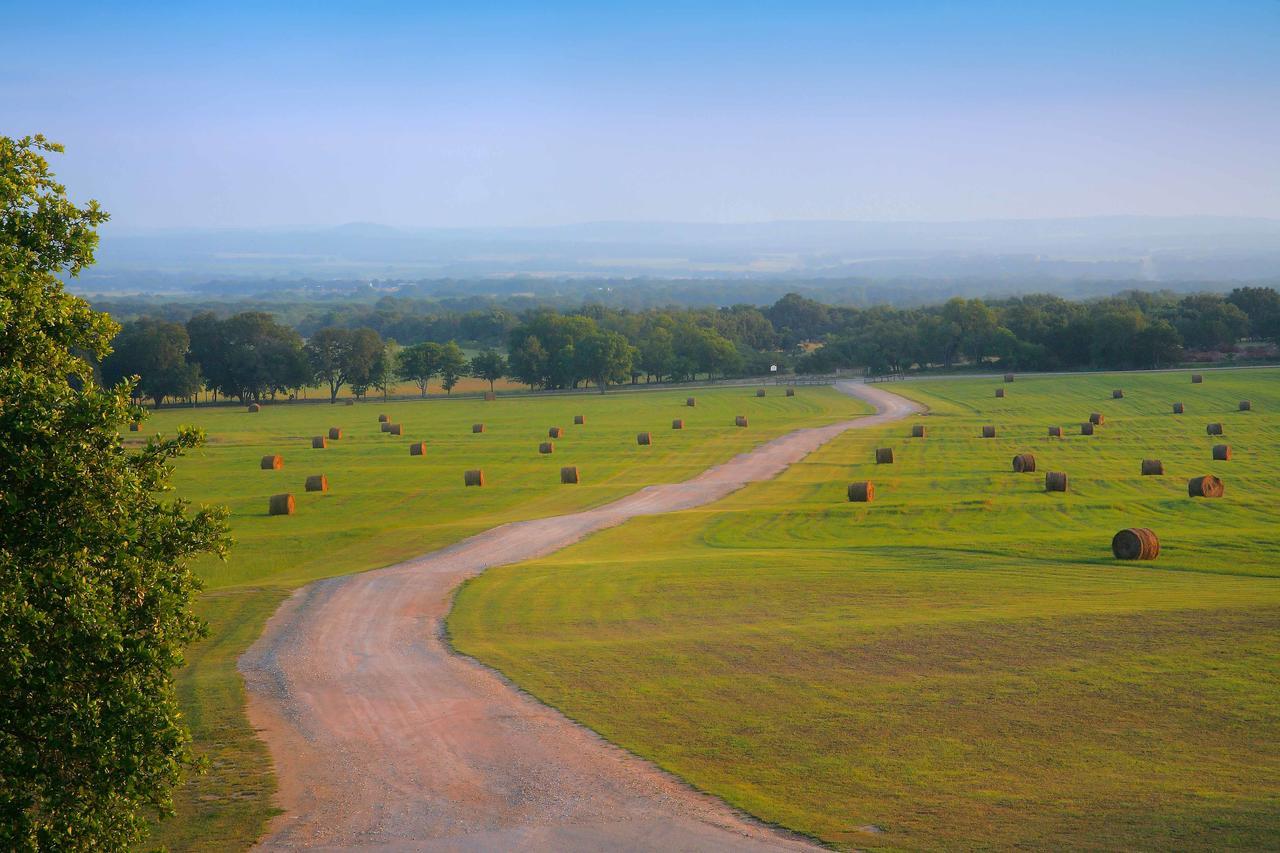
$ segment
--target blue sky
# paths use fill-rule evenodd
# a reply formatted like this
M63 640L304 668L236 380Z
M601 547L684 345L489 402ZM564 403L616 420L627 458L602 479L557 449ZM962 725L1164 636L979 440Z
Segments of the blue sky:
M1123 214L1202 214L1280 217L1280 3L1270 0L1204 3L915 3L489 4L485 10L422 3L298 4L35 4L0 0L0 134L43 133L69 146L55 166L76 197L98 197L120 228L269 226L373 221L404 226L548 224L601 220L966 219Z

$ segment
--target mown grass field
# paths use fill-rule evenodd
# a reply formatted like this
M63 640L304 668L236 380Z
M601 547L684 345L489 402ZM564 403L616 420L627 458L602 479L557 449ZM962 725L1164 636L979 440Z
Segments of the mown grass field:
M228 562L206 560L197 566L206 588L197 607L210 624L210 637L191 649L177 686L200 752L210 760L210 773L194 779L179 793L179 816L164 823L151 842L177 849L233 849L250 845L272 813L270 799L274 786L265 749L253 736L243 712L244 692L234 662L259 634L265 621L291 590L311 580L384 566L435 549L504 522L562 513L605 502L651 484L684 479L790 429L839 421L870 409L831 388L803 388L791 399L779 387L756 399L754 387L514 398L487 403L477 399L361 403L353 406L304 403L268 405L253 415L241 407L162 410L151 415L140 433L126 433L126 443L191 422L208 431L207 447L178 462L174 479L178 494L196 501L228 505L236 545ZM270 495L293 492L296 515L268 517ZM328 494L304 492L305 477L323 472L330 479ZM341 427L344 436L324 449L311 449L311 437L326 434L329 427ZM552 425L566 429L550 456L537 452ZM481 489L463 487L463 470L482 467L487 484ZM578 465L582 480L578 485L560 485L560 466ZM285 457L283 470L260 470L260 457L276 452ZM398 437L379 432L380 412L404 428ZM410 457L411 442L427 441L426 457ZM651 431L653 445L637 446L636 432ZM748 430L732 426L736 414L749 416ZM685 429L672 431L673 418L684 418ZM472 425L481 421L487 431L473 435ZM683 404L690 394L698 399L694 409ZM585 415L585 425L573 425L576 414Z
M1185 373L910 382L891 388L930 405L930 415L874 431L849 432L774 481L753 485L715 505L669 516L636 519L543 560L490 570L461 589L448 625L456 648L496 667L534 695L624 746L752 814L847 849L1276 849L1280 835L1280 369L1208 372L1199 386ZM1157 561L1120 563L1109 553L1112 533L1129 525L1155 528L1164 548ZM1186 479L1210 472L1226 481L1224 499L1189 499ZM875 503L848 503L846 485L862 478L876 482ZM1019 451L1036 454L1037 474L1013 474L1010 460ZM1045 493L1045 470L1068 472L1069 493ZM1094 437L1079 436L1079 425L1093 411L1107 416ZM1142 458L1161 458L1165 476L1140 476ZM894 447L894 465L874 465L874 448ZM1230 443L1233 460L1212 462L1211 445ZM908 439L912 422L927 424L927 438ZM1223 438L1205 435L1210 420L1224 423ZM978 437L985 423L999 427L996 439ZM1065 427L1062 440L1046 436L1055 423ZM1253 400L1253 412L1236 411L1240 399Z

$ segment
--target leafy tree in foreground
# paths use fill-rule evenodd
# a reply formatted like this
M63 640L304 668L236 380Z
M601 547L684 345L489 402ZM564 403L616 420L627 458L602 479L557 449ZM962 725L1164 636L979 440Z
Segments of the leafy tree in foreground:
M0 138L0 454L0 795L0 849L123 849L139 839L149 815L171 810L171 791L192 756L174 695L171 672L182 663L182 649L203 630L190 608L198 582L186 566L190 557L226 548L224 512L205 508L191 514L183 501L160 501L156 494L168 488L169 460L201 442L197 430L187 429L135 451L122 448L119 429L141 412L130 404L129 385L100 388L83 353L102 359L119 326L64 290L58 274L75 274L92 262L97 225L107 218L93 202L77 208L53 179L43 153L62 149L40 138Z
M102 364L103 381L110 386L133 376L140 376L137 390L141 396L151 397L158 406L165 397L187 398L196 394L202 385L199 365L188 360L189 338L186 328L178 323L149 319L141 319L126 325L112 342L112 353Z

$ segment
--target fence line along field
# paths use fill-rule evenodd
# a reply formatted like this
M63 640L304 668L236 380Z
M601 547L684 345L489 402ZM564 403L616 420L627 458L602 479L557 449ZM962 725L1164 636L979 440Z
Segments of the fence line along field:
M685 407L685 391L572 395L544 398L343 404L263 404L256 413L241 407L160 410L123 439L137 444L156 431L170 433L180 424L194 423L208 431L207 447L177 463L174 480L180 494L195 501L228 505L236 544L227 563L210 560L196 564L206 587L197 608L210 623L210 638L192 648L178 677L178 691L201 752L210 759L211 771L179 792L179 816L163 824L153 841L177 849L248 846L270 818L273 782L264 748L255 740L243 713L244 695L234 662L259 634L266 619L293 588L311 580L380 567L439 548L505 522L564 513L608 501L654 483L681 480L792 429L834 422L870 410L864 403L826 387L810 387L790 399L779 394L758 400L752 388L700 389L697 409ZM552 427L563 430L552 456L538 453ZM464 473L482 470L482 488L467 488ZM636 445L637 430L652 431L651 445ZM665 428L677 414L687 423L681 432ZM752 428L735 428L734 417L746 413Z
M671 516L636 519L542 560L490 570L462 587L448 624L455 647L501 670L523 688L625 747L759 817L848 849L1275 849L1280 837L1280 370L1210 371L1195 385L1189 373L1017 378L996 398L1001 379L904 382L893 389L930 405L930 415L879 430L847 433L773 481L753 485L713 506ZM1208 474L1223 481L1221 498L1191 497L1188 482ZM1048 425L1085 423L1100 413L1093 435L1049 436ZM1067 491L1046 491L1045 471L1066 474ZM1018 454L1033 455L1036 471L1015 472ZM1213 445L1230 443L1231 459L1214 459ZM893 448L893 464L876 463L879 448ZM1149 459L1161 460L1163 474L1142 473ZM1117 550L1155 559L1116 559L1113 536ZM1221 422L1222 437L1208 435L1206 425Z

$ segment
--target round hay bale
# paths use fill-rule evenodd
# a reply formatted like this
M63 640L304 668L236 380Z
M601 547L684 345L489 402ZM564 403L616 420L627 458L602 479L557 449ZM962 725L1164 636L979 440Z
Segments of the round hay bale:
M1238 409L1240 411L1251 411L1252 406L1251 401L1245 400L1239 402Z
M1175 414L1184 414L1184 404L1181 402L1177 402L1172 405L1172 412Z
M388 430L389 434L396 436L401 436L403 432L402 425L397 423L390 425Z
M688 397L686 400L686 407L696 407L696 398L692 397Z
M875 458L876 464L892 464L894 460L893 448L877 448L875 452Z
M1123 390L1117 389L1112 391L1112 399L1120 399L1124 397Z
M735 425L738 427L742 427L744 428L748 426L748 420L745 416L739 415L735 417Z
M1068 475L1064 472L1047 472L1045 476L1045 491L1052 492L1064 492L1068 491Z
M1203 381L1203 376L1200 374L1193 374L1191 377L1192 384L1201 384Z
M1059 426L1052 426L1048 427L1048 437L1062 437L1062 428Z
M292 515L295 511L295 501L294 497L291 493L272 495L269 500L269 515Z
M1223 427L1221 423L1208 423L1206 429L1208 435L1223 435Z
M577 466L567 466L561 468L560 477L561 484L579 484L579 472Z
M648 432L642 432L637 434L637 445L647 446L651 444L651 434Z
M1016 473L1034 473L1036 470L1036 461L1034 455L1029 453L1022 453L1014 456L1012 462L1013 471Z
M1094 434L1095 428L1094 424L1090 422L1085 422L1081 424L1081 435L1090 436Z
M329 488L326 474L308 476L305 482L305 490L308 492L327 492Z
M328 438L331 440L341 440L343 432L341 428L331 427L328 431Z
M496 393L492 391L486 391L483 395L483 400L487 402L496 401Z
M684 419L673 419L672 424L672 430L682 430L684 427Z
M277 453L273 455L267 455L262 457L260 465L261 469L266 470L279 470L283 468L283 457Z
M261 408L260 404L256 403L251 403L247 408L248 413L255 413L259 412Z
M409 450L411 456L425 456L427 452L427 446L426 442L415 442L410 445Z
M348 399L344 402L346 406L353 406L356 402L352 399Z
M1012 383L1015 379L1015 375L1011 373L1006 373L1003 378L1005 383Z
M758 398L762 398L766 396L766 390L762 388L763 389L757 389L755 396Z
M992 438L996 437L996 427L993 425L986 425L982 427L981 434L983 438Z
M388 422L380 422L380 431L384 433L389 433L392 425Z
M574 416L574 425L585 425L585 416L580 414Z
M311 442L312 449L325 449L327 446L327 438L324 436L314 436Z
M1001 388L997 388L995 391L995 398L1005 398L1005 389Z
M1089 416L1089 422L1094 425L1103 425L1105 422L1105 416L1101 413L1094 412Z
M1225 444L1217 444L1212 449L1212 459L1218 461L1231 461L1231 449L1229 445Z
M128 427L130 432L136 432L140 431L140 423L136 422L131 422Z
M785 393L786 397L795 397L795 388L787 388Z
M847 493L848 501L853 502L872 502L874 499L874 484L870 481L861 481L848 484Z
M562 437L563 433L563 429L559 427L551 427L548 431L548 437L554 439L558 439Z
M379 414L378 419L379 423L390 423L389 415L385 414Z
M1112 551L1116 559L1123 560L1153 560L1159 555L1160 549L1159 541L1155 533L1147 528L1130 528L1121 530L1114 535L1112 542Z
M912 426L911 436L915 438L921 438L926 437L926 427L922 424L916 424Z
M549 441L543 442L539 445L539 453L545 455L554 453L554 443Z
M485 423L475 423L472 427L472 434L478 434L485 432Z
M482 469L472 469L464 472L464 486L469 487L473 486L480 487L484 486L484 477Z
M1224 495L1224 485L1220 479L1212 475L1204 475L1188 480L1188 493L1190 497L1220 498Z
M1143 459L1141 463L1141 475L1145 476L1152 475L1162 475L1165 473L1162 461L1157 459Z

